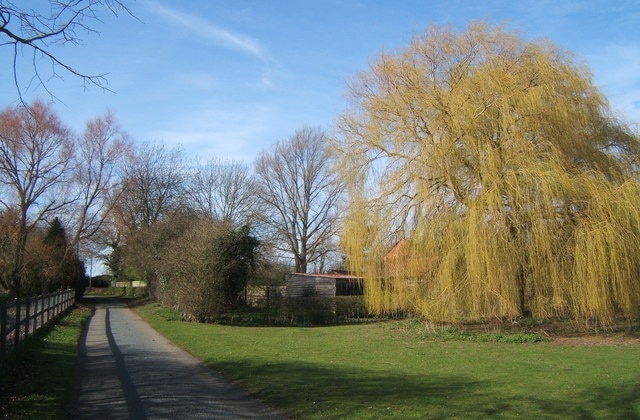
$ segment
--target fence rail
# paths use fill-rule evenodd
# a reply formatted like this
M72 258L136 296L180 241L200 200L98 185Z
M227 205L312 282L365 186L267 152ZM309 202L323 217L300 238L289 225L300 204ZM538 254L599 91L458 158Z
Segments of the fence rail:
M0 362L4 360L17 346L29 336L32 335L64 312L75 303L75 293L72 289L58 292L24 299L0 300Z

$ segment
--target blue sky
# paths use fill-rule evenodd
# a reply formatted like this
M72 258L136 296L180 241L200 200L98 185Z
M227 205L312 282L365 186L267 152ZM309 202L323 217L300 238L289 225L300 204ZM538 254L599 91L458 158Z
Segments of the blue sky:
M181 146L189 157L203 159L215 156L251 162L261 150L269 148L275 141L287 138L303 125L320 126L330 131L336 116L345 108L346 80L365 70L380 51L399 51L430 25L450 25L462 31L470 20L484 20L491 24L505 24L508 29L519 31L525 39L545 38L571 51L591 68L595 82L610 99L613 109L631 123L640 123L640 0L622 0L531 1L525 0L445 1L419 0L138 0L130 3L130 9L137 19L124 15L117 17L105 14L103 23L95 26L100 33L83 36L83 45L57 49L58 55L84 73L108 73L110 93L93 87L84 89L80 80L67 75L47 84L57 97L54 107L61 119L73 129L80 131L86 121L110 110L136 142L163 142L169 146ZM15 104L17 96L10 75L11 57L7 48L0 48L0 107ZM35 88L24 95L28 101L37 98L52 100L44 90ZM26 56L23 65L30 64Z

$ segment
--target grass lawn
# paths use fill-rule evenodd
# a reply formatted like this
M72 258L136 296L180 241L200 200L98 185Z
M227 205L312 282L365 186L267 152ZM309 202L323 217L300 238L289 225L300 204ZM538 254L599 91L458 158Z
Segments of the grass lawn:
M480 417L569 418L585 417L602 418L640 418L640 344L576 346L559 345L552 342L520 343L488 342L434 339L416 332L406 321L308 328L298 327L247 327L199 324L178 321L167 315L167 310L152 304L139 307L138 312L163 334L228 377L240 383L258 397L298 418L476 418Z
M23 343L18 352L13 354L9 361L8 368L2 374L0 385L0 417L14 419L66 419L73 390L78 341L84 324L92 312L88 309L78 307L63 316L50 330L42 332Z

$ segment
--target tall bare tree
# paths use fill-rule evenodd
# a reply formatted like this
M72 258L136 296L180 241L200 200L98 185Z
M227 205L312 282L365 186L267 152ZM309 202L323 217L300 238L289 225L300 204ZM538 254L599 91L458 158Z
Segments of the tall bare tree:
M77 246L95 237L103 228L122 191L121 185L124 177L124 167L132 155L132 145L127 135L121 128L112 114L108 112L104 116L93 119L87 123L84 131L77 141L74 163L74 173L73 182L76 198L72 206L67 209L68 219L71 234L69 238L70 246Z
M210 219L230 222L235 226L241 226L249 222L255 214L256 196L256 183L248 166L239 162L222 160L215 158L203 165L196 167L189 181L188 191L191 204L201 214Z
M13 78L20 99L22 99L24 81L19 78L29 73L25 72L19 63L24 55L30 56L29 64L33 68L26 82L27 87L35 82L47 89L47 83L50 79L61 77L60 70L79 78L85 83L106 89L105 74L90 74L84 73L59 55L54 46L76 45L81 42L81 34L97 33L96 25L101 22L101 12L105 10L114 14L130 12L121 0L48 0L38 8L27 3L4 0L0 4L0 46L12 49L12 60ZM49 65L41 65L43 60Z
M124 172L124 180L122 186L122 193L118 202L118 213L123 225L132 231L151 225L174 210L184 207L184 195L186 187L186 168L183 154L180 149L168 149L162 144L153 145L143 144L131 155Z
M65 189L71 180L72 172L73 144L69 130L65 128L50 107L40 102L35 102L31 107L21 106L4 110L0 114L0 205L9 212L13 211L17 212L15 239L16 244L13 257L13 267L2 279L2 285L12 293L19 293L21 278L24 271L25 250L28 236L38 223L57 212L71 201Z
M273 239L274 245L279 252L293 257L296 272L306 272L312 263L318 269L327 255L336 250L331 244L337 232L337 205L343 191L343 186L332 171L332 159L327 147L327 137L324 131L318 128L305 127L295 132L286 142L278 142L272 151L265 151L256 159L255 168L260 188L258 195L262 204L260 219Z

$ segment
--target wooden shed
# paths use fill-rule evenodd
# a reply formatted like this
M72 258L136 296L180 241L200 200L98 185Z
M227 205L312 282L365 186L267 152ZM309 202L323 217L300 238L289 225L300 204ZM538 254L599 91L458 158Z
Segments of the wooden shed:
M285 275L286 285L286 295L291 298L316 296L319 297L330 297L350 295L363 295L362 283L362 279L358 277L346 274L334 273L323 274L309 273L291 273Z

